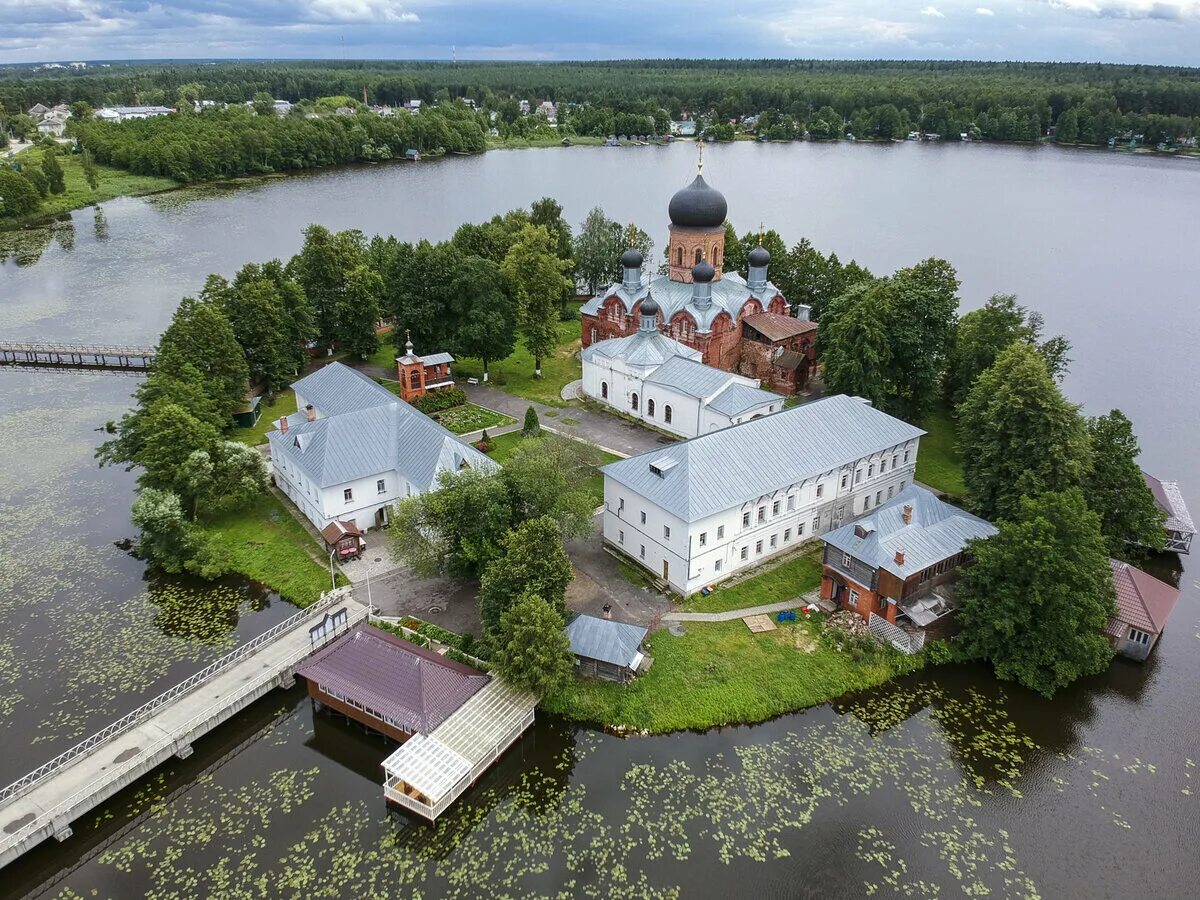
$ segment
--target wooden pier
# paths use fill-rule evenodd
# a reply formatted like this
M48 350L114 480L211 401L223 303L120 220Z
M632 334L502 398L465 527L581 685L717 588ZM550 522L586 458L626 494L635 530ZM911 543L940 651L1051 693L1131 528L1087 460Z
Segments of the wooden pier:
M148 773L171 756L185 758L191 754L193 742L276 687L291 687L296 669L305 658L367 617L368 607L354 599L348 587L327 593L318 603L294 615L35 770L0 791L0 868L8 864L52 835L60 841L70 838L72 822Z
M71 369L113 371L144 371L153 367L158 352L156 347L108 345L57 342L34 340L30 341L0 341L0 365L47 369Z

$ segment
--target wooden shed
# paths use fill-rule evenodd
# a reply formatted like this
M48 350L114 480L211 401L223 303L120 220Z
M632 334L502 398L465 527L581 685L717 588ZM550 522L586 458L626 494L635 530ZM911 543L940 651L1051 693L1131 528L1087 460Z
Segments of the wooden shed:
M321 532L328 553L336 552L338 560L357 558L365 547L365 542L362 537L363 533L353 522L335 520L327 525Z
M640 648L647 632L645 627L580 614L567 627L571 651L576 657L577 672L581 675L622 683L632 680L645 657Z

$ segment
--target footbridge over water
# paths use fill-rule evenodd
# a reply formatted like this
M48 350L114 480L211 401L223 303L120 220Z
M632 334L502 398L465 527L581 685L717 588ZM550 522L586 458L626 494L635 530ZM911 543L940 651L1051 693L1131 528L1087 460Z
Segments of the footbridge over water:
M156 347L125 345L108 345L29 340L25 341L0 341L0 365L45 369L71 369L99 371L146 371L153 367L158 352Z
M320 601L268 630L0 791L0 868L8 864L52 835L60 841L70 837L72 822L173 756L184 758L191 754L193 742L276 687L291 687L296 668L306 657L368 616L368 607L354 599L348 587L326 593Z

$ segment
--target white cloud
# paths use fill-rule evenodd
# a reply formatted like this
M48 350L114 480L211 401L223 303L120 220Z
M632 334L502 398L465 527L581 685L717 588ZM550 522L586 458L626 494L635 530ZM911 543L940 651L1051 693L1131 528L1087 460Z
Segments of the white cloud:
M1177 20L1200 18L1200 0L1045 0L1052 6L1074 12L1103 18L1126 19L1146 19Z
M406 10L404 4L390 0L311 0L302 6L307 19L318 21L355 23L370 22L396 22L413 23L421 21L417 14Z
M944 14L935 7L933 6L926 6L919 12L924 16L939 18L945 18Z
M977 15L982 16L988 17L992 17L995 15L994 11L989 8L985 7L977 7L975 11Z

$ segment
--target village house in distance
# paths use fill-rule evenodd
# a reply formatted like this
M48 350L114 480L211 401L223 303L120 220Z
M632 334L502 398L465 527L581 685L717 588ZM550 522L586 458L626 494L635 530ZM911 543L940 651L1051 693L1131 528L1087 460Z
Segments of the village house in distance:
M860 398L837 395L719 430L604 466L603 541L685 596L782 553L886 502L913 483L919 442L924 431L876 409Z
M676 341L700 352L700 360L706 365L729 372L740 373L777 392L790 395L805 390L816 368L815 340L817 323L809 321L809 307L798 305L795 316L789 314L789 303L768 277L769 253L764 247L755 248L748 257L748 278L723 270L727 200L698 174L692 183L674 194L669 203L668 275L643 274L641 254L631 250L622 257L623 279L581 307L583 348L611 339L631 337L640 329L645 302L653 301L655 325Z

